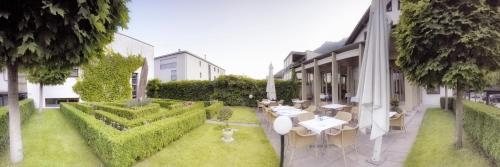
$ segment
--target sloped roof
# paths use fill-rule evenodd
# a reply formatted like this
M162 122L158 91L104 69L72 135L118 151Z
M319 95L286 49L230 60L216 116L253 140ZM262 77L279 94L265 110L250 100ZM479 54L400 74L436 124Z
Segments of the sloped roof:
M314 52L321 54L324 54L333 52L333 51L338 49L344 46L346 39L342 39L342 40L334 42L330 41L324 42L321 46L314 50Z
M368 8L362 17L357 24L355 28L351 34L350 34L345 43L345 45L347 45L353 43L357 36L363 29L368 23L369 19L369 13L370 9Z

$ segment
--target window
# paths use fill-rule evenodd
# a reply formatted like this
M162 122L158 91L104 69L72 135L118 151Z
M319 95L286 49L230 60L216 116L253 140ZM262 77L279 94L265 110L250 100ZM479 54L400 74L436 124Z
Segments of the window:
M133 73L132 76L132 87L133 91L132 89L133 98L136 98L137 90L136 92L137 88L138 78L138 73Z
M366 31L362 34L364 34L364 41L366 41L367 35L367 31Z
M171 79L172 81L176 81L177 79L177 74L176 70L171 70Z
M386 7L386 11L389 12L393 11L392 10L392 0L390 1L389 2Z
M214 67L214 73L216 71L216 67Z
M46 97L45 102L46 107L58 107L60 103L65 102L77 102L80 100L77 98L47 98Z
M74 67L70 76L71 77L78 77L78 73L79 71L78 67Z
M199 65L201 68L201 61L199 61Z
M440 94L440 87L439 86L435 86L432 88L426 88L426 93L429 94Z
M172 62L172 63L161 64L160 67L160 69L169 69L176 68L177 67L177 63L176 62Z
M398 0L398 10L402 9L401 8L401 0Z
M176 56L170 56L172 57L167 57L161 60L160 59L160 63L169 61L173 59L176 59Z
M202 73L200 71L200 78L202 78Z

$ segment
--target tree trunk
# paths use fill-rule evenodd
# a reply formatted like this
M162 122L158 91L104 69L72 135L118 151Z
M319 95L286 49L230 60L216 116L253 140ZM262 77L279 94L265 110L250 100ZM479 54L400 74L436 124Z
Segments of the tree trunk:
M19 109L18 86L18 68L17 64L11 65L13 64L7 64L8 76L8 97L9 119L9 130L10 152L10 158L12 163L17 163L23 160L23 147L21 135L21 117Z
M444 105L445 103L444 110L447 111L449 110L448 103L449 103L448 98L448 88L449 87L445 86L445 98Z
M44 110L42 109L43 107L43 83L39 83L39 93L40 91L39 98L39 113L40 113Z
M463 121L464 117L462 100L463 96L463 89L459 82L457 85L455 106L456 124L456 148L458 149L462 148L463 132L463 126L464 122Z

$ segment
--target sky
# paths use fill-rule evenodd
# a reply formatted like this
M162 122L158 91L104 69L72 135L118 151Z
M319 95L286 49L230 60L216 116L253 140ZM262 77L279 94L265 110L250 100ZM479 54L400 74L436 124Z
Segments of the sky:
M245 75L257 79L264 79L269 72L269 64L273 63L275 73L283 68L283 61L291 51L297 51L314 50L326 41L337 41L348 37L370 4L370 0L160 0L133 0L128 3L130 20L126 29L119 30L121 33L131 36L154 46L155 57L182 50L187 50L201 57L205 57L209 61L225 69L227 74Z

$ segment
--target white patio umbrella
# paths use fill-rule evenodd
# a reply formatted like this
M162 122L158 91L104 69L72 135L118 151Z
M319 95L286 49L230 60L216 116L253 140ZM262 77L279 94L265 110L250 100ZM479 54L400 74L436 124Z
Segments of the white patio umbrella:
M276 100L276 94L275 85L274 81L273 68L272 64L270 64L269 69L269 73L268 77L266 90L267 94L267 98L270 100Z
M365 42L365 46L359 78L359 84L356 98L358 101L360 111L359 120L359 127L364 133L367 128L371 127L370 139L375 140L375 144L372 158L372 162L379 162L382 142L382 136L388 132L389 128L390 93L389 64L388 53L389 27L385 11L383 7L385 6L384 0L372 0L368 25L368 31L367 38Z

